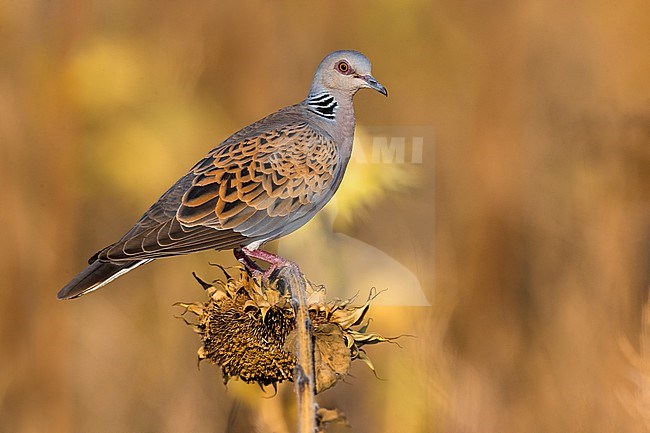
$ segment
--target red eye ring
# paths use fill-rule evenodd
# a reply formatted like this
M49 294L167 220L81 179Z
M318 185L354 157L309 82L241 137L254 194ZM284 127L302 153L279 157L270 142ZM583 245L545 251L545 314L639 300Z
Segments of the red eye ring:
M344 60L341 61L336 64L336 69L341 73L345 75L350 75L353 71L350 65Z

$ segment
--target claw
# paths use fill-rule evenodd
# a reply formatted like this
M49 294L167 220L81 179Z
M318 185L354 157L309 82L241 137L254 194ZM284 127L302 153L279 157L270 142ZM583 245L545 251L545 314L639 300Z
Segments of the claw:
M243 264L248 271L254 277L261 277L264 281L268 282L272 274L279 268L289 263L289 261L275 254L263 250L257 249L252 250L245 247L233 250L235 256L239 262ZM269 264L269 267L265 270L263 269L254 262L254 258L265 262Z

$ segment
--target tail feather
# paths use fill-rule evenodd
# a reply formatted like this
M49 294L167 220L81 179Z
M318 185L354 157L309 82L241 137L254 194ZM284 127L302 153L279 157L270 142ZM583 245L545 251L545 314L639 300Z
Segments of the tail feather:
M122 275L137 267L152 260L137 260L120 263L103 262L96 260L88 266L68 283L65 287L60 290L57 295L57 299L73 299L95 290L107 284Z

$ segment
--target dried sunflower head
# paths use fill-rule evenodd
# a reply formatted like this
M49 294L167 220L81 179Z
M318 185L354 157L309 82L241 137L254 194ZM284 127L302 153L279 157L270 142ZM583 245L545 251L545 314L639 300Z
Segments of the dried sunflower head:
M193 321L186 321L201 337L202 345L198 351L199 361L206 359L221 367L225 383L232 377L238 377L248 383L257 383L263 386L292 379L296 358L294 354L296 336L294 314L290 301L290 293L283 291L277 279L265 284L252 277L242 268L237 268L232 277L225 269L226 279L207 283L197 278L206 291L208 298L207 302L177 303L184 308L183 314L190 313L195 316ZM352 307L352 300L339 300L325 301L325 288L315 286L306 281L310 317L312 322L315 342L314 353L317 393L329 388L347 374L352 360L361 359L374 370L372 364L361 346L392 340L366 331L367 325L361 325L371 302L377 294L373 290L365 304Z

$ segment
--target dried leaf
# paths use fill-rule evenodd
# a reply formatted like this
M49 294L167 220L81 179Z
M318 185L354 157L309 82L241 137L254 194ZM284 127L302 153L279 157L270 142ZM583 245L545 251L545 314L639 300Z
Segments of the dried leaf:
M326 427L330 424L341 424L349 427L349 425L345 414L337 409L327 409L320 407L317 411L317 424L318 432L324 432Z

